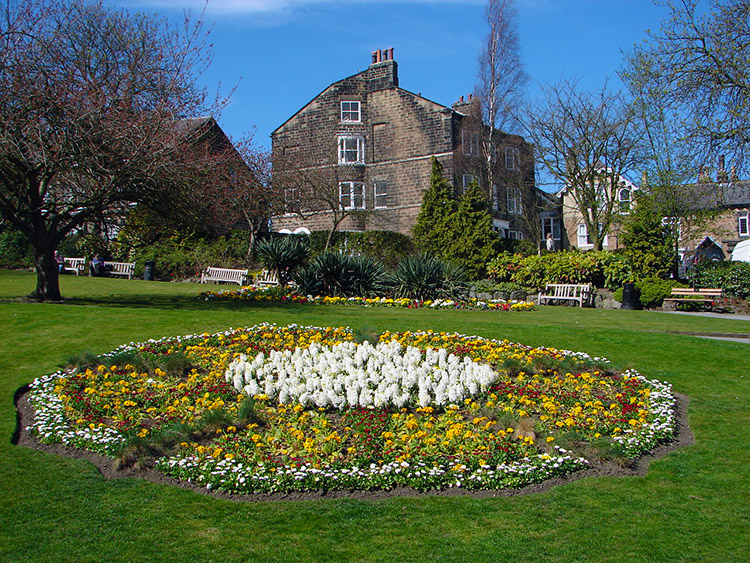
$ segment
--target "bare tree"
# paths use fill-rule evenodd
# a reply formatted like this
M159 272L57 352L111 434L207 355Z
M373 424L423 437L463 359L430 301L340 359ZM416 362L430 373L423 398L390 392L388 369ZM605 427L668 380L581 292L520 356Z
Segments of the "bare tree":
M0 215L28 238L34 248L38 287L32 295L39 300L60 298L58 275L53 253L65 236L90 221L133 202L154 200L171 186L180 185L196 170L184 153L201 135L200 129L182 129L176 124L183 118L218 110L219 104L207 108L205 91L195 88L195 79L210 61L201 24L186 20L183 28L172 27L165 20L113 10L102 5L52 0L33 0L21 3L8 2L0 24Z
M250 235L246 258L251 256L258 233L265 230L272 215L281 210L283 201L273 188L271 181L271 161L270 152L256 145L252 134L232 143L227 138L218 151L209 145L201 144L208 153L204 156L213 164L203 168L205 179L201 181L195 195L209 204L209 215L214 225L227 230L238 226L248 229Z
M516 11L513 0L489 0L485 10L488 32L479 57L478 83L475 88L476 96L479 101L479 115L475 117L475 125L480 142L479 146L485 165L488 195L492 199L498 148L498 133L510 127L514 122L525 85L528 79L521 62L518 36L515 23Z
M650 34L650 38L629 54L625 73L627 78L636 80L658 96L661 108L670 111L681 129L682 149L701 164L721 154L729 156L741 168L750 140L750 79L747 62L750 57L750 28L748 24L750 0L713 0L709 3L698 0L669 0L666 4L670 11L670 17L662 22L659 30Z
M628 87L633 100L631 105L643 142L641 146L643 170L640 191L650 195L657 211L665 218L665 225L670 229L676 259L682 240L690 239L698 233L702 232L721 210L722 184L695 182L701 159L697 161L692 139L686 138L681 116L671 109L663 88L651 79L651 72L644 72L647 61L636 54L626 57L626 68L620 75Z
M618 214L617 188L621 178L636 169L640 161L638 136L633 124L633 115L621 94L609 91L606 85L599 92L591 93L579 90L575 81L564 81L555 86L546 87L542 99L528 110L528 133L535 146L538 160L555 181L567 190L588 231L592 243L596 249L601 250L604 238Z
M277 193L283 193L285 209L286 213L293 213L305 220L318 216L325 216L329 218L328 234L324 251L329 249L334 234L346 219L357 219L364 221L367 216L374 214L374 210L365 208L365 182L352 180L359 176L355 166L341 165L308 166L289 158L275 157L274 162L274 180Z

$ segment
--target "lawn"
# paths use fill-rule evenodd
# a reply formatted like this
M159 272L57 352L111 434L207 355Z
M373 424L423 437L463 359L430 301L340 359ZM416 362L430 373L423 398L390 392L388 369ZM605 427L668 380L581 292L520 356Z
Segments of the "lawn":
M258 305L197 301L198 285L66 277L61 282L65 304L32 304L18 299L34 287L33 274L0 270L0 393L6 406L0 417L0 430L5 437L0 454L0 561L10 561L355 561L748 561L750 473L747 438L750 427L750 344L708 340L680 333L750 333L750 322L638 311L608 311L546 306L532 313L374 309L340 306ZM610 358L619 368L634 367L648 377L666 380L690 398L689 418L697 443L653 462L646 477L602 477L581 479L540 494L502 498L420 496L378 500L326 499L298 502L239 503L136 479L105 480L92 464L13 446L11 440L16 425L13 397L19 387L55 369L69 357L84 350L99 354L129 341L250 325L264 321L282 324L345 325L377 331L427 329L451 331L583 351Z

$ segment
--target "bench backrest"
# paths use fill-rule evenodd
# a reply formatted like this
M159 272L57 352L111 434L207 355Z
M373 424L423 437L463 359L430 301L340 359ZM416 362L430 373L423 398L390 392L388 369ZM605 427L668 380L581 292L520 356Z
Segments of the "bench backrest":
M74 270L82 272L85 270L86 258L69 258L65 257L64 260L65 268L67 269Z
M671 291L671 295L676 296L695 296L699 297L710 296L721 297L723 291L722 289L714 288L697 289L689 288L673 288Z
M208 267L205 274L207 278L223 281L231 281L242 282L248 276L248 270L212 267Z
M591 288L590 284L546 284L547 291L552 290L554 295L564 297L572 297L585 296L590 292Z
M133 273L135 267L135 263L129 263L113 262L105 261L105 267L111 267L112 271L124 273Z
M263 269L260 273L256 275L255 282L258 284L278 284L278 278L275 272Z

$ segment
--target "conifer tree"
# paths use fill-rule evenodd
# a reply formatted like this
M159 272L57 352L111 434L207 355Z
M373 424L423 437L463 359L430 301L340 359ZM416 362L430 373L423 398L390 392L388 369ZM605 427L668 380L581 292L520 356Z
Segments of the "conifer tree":
M492 230L492 219L488 209L486 199L476 183L472 183L461 197L456 198L453 193L453 189L443 176L443 168L437 160L433 159L430 189L425 192L420 213L413 231L415 245L423 252L430 253L464 268L471 277L479 278L484 275L487 262L498 252L499 239Z
M477 184L473 182L467 188L463 195L458 199L456 212L448 220L448 230L451 234L443 251L443 257L458 265L463 267L472 278L480 280L486 273L486 264L498 254L500 241L492 227L492 218L488 209L486 197Z
M421 208L415 225L412 230L415 245L420 251L441 255L441 250L452 235L445 228L447 219L456 211L457 203L452 187L443 175L443 167L437 159L433 156L430 182L430 186L423 196Z

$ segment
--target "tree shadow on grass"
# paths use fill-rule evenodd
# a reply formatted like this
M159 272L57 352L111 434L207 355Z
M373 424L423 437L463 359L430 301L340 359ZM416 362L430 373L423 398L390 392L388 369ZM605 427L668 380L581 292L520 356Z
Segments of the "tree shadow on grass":
M194 295L157 294L150 295L140 294L115 294L107 296L103 295L97 296L65 298L64 303L68 305L105 307L116 308L145 308L154 309L177 310L209 311L214 310L239 310L273 308L281 306L294 308L299 305L290 304L268 303L244 301L206 300Z

